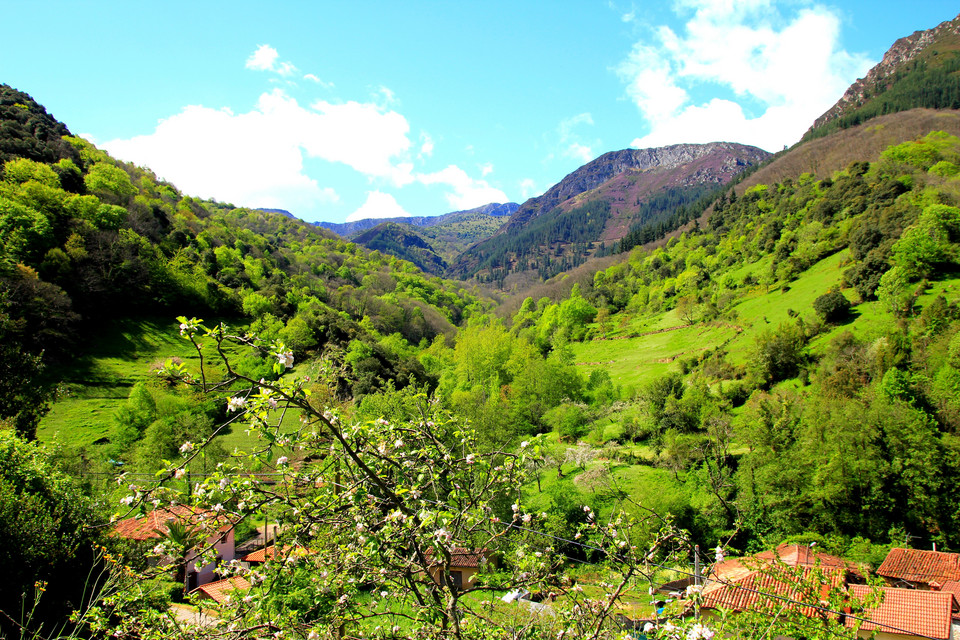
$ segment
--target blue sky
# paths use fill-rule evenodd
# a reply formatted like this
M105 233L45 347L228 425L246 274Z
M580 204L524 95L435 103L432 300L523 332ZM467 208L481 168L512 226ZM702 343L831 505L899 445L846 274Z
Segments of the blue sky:
M83 135L120 158L147 166L189 194L247 206L279 207L313 222L402 215L435 215L491 202L521 201L539 194L584 163L610 150L686 142L737 141L774 151L790 144L900 37L956 17L958 5L940 0L907 4L882 0L822 4L797 0L678 0L674 2L628 2L620 0L531 2L325 2L25 2L5 1L4 53L0 54L0 80L32 95L75 133Z

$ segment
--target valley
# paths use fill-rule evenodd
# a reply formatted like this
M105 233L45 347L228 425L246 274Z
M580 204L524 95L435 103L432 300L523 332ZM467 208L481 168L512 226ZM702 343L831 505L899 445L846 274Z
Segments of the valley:
M286 210L244 207L189 195L145 167L119 160L59 122L25 92L0 84L0 534L8 543L0 555L12 578L0 586L0 637L55 637L53 624L84 637L175 638L187 633L169 613L171 603L211 612L214 623L190 627L198 637L553 637L617 637L641 629L707 640L701 621L728 635L814 637L845 634L840 608L881 617L882 598L923 589L870 577L889 556L931 548L952 558L960 543L960 136L958 19L901 41L794 145L776 154L730 141L611 151L588 162L536 197L438 215L313 224ZM788 599L777 614L757 603L727 608L719 593L755 570L760 600ZM27 600L34 618L17 623L4 603ZM166 519L144 535L135 531L152 517Z

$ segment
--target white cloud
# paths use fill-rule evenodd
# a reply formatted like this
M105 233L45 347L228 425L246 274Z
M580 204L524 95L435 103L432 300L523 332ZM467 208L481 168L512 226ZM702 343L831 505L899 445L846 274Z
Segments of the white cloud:
M529 177L521 180L519 184L522 196L525 199L529 198L538 193L535 181Z
M273 72L285 77L288 77L297 72L297 68L290 62L278 62L279 56L278 51L269 45L259 45L255 51L247 60L245 64L246 68L259 71L268 71Z
M368 192L366 201L355 211L346 218L346 222L359 221L357 220L386 218L409 217L411 214L404 210L395 199L392 195L378 191Z
M116 156L149 167L188 193L249 206L280 206L294 211L315 209L317 204L337 201L334 189L322 187L304 171L304 157L311 157L346 165L370 178L386 179L397 186L414 182L413 165L402 161L411 144L407 136L409 127L403 115L371 105L352 102L337 105L319 100L309 108L302 107L280 89L260 95L256 108L249 112L236 114L227 109L213 109L197 105L184 108L180 113L159 122L153 134L104 143L103 147Z
M484 178L494 171L494 164L488 162L480 165L481 174Z
M425 132L421 132L420 137L421 147L418 155L422 158L427 157L431 157L434 151L435 145L431 136Z
M249 69L264 71L273 70L274 65L279 56L277 50L268 45L259 45L255 52L247 59L245 66Z
M454 165L450 165L441 171L429 174L421 174L417 176L418 181L426 185L443 184L453 188L453 193L447 193L446 198L450 205L457 210L466 210L490 203L502 203L510 201L504 192L490 185L486 181L470 178L464 170Z
M797 140L816 117L830 107L854 79L863 75L872 63L863 55L849 53L839 48L840 21L835 11L817 4L786 16L769 0L681 0L674 6L694 13L678 33L666 26L658 27L651 41L638 43L617 70L626 84L626 90L651 126L650 133L633 141L633 146L655 146L669 143L726 140L750 143L772 151ZM731 91L734 99L698 101L698 88L722 86ZM759 114L746 113L745 108L759 108Z
M381 85L373 91L373 99L383 106L391 106L397 103L395 92L385 86Z
M585 144L581 136L574 131L579 127L594 125L594 121L590 113L581 113L561 121L557 129L560 142L560 155L573 158L582 162L587 162L594 159L593 144L600 144L598 140L590 144Z
M564 153L567 156L581 161L585 163L594 159L594 153L590 147L577 143L571 143L566 149Z

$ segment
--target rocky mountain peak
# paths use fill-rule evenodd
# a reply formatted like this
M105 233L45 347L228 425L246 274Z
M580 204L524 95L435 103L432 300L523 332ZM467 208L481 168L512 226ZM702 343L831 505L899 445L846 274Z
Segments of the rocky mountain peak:
M864 78L860 78L849 87L839 101L812 124L811 131L862 105L867 98L870 90L892 76L906 64L915 59L930 46L948 35L960 35L960 14L956 18L946 21L931 29L918 31L897 40L885 54L880 62L871 69Z

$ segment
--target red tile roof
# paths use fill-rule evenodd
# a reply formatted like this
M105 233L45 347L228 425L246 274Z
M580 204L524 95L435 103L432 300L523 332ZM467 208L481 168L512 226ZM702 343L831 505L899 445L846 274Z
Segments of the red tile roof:
M947 582L960 580L960 554L923 550L912 549L894 548L889 553L876 572L885 578L901 580L913 583L920 583L938 587Z
M276 551L275 546L271 545L271 546L254 551L244 557L243 561L254 563L264 563L266 560L268 555L272 558L276 556Z
M940 591L945 592L952 593L956 602L958 607L960 607L960 582L956 581L948 581L942 585Z
M859 577L863 574L858 566L837 556L815 551L806 545L788 544L782 544L774 550L763 551L754 555L741 558L728 558L719 563L714 565L708 577L712 580L727 582L739 580L765 566L776 565L775 559L789 567L809 567L818 566L823 570L842 569Z
M487 551L483 549L478 550L461 547L456 547L450 550L451 558L450 566L452 569L461 568L479 568L483 562L487 561ZM434 554L432 549L428 549L426 553L427 558L431 559Z
M197 588L191 593L199 593L205 595L219 603L225 602L227 597L238 591L245 591L251 589L251 584L245 579L241 577L232 577L226 579L210 582Z
M865 631L875 630L902 635L915 635L946 639L950 638L950 631L954 599L951 593L921 590L884 587L882 603L861 613L853 612L856 616L871 620L862 624L861 629ZM850 592L854 597L865 598L871 588L864 585L850 585ZM849 628L853 628L858 621L848 617L844 624Z
M837 556L818 551L808 545L783 543L773 551L764 551L752 556L760 560L772 561L776 558L789 566L811 566L818 565L822 568L842 568L859 576L861 572L858 565Z
M822 615L810 600L825 597L829 590L844 585L844 572L838 568L824 568L819 576L824 580L819 594L811 594L801 586L801 582L808 582L814 572L811 567L789 568L773 566L761 570L748 570L744 573L739 566L736 572L728 572L726 578L709 580L703 591L703 607L708 608L723 608L735 611L780 609L784 607L800 610L804 615L812 617ZM811 602L811 606L802 606L789 601Z
M167 523L173 520L181 521L199 530L208 525L211 532L220 530L228 524L225 518L212 511L194 508L183 505L179 505L155 510L142 517L125 519L114 524L114 534L124 538L136 540L145 540L159 538L168 532Z

